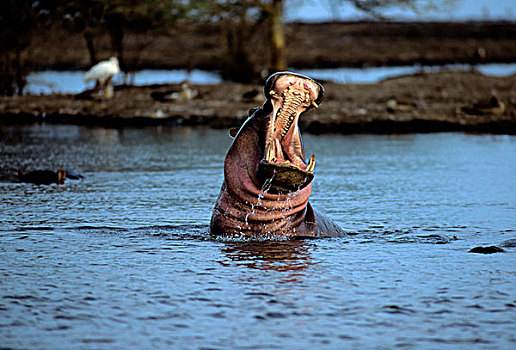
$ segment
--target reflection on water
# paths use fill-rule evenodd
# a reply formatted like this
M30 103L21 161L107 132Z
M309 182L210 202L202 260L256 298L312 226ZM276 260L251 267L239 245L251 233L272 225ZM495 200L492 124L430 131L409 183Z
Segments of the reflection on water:
M88 132L83 133L82 138L86 139L86 138L95 143L99 145L115 145L120 143L121 130L116 129L95 128L86 131Z
M326 213L352 235L344 238L271 242L238 242L213 240L207 235L210 216L222 182L224 156L231 141L226 130L179 128L108 129L44 124L28 126L0 126L0 347L10 349L292 349L436 349L512 349L516 343L514 328L516 298L514 272L516 247L509 242L516 237L516 164L510 156L516 153L516 137L507 135L471 135L456 133L400 135L304 135L305 149L318 157L311 199L312 206ZM86 175L83 180L48 186L16 183L16 169L55 168L64 166ZM468 253L475 246L501 245L507 252L488 255Z
M249 268L258 269L280 271L302 271L307 269L312 262L310 255L310 242L302 241L292 240L294 241L283 241L261 242L254 241L246 242L226 242L225 246L222 250L228 259L238 265L242 265ZM234 264L228 264L230 267ZM226 264L222 261L221 264Z

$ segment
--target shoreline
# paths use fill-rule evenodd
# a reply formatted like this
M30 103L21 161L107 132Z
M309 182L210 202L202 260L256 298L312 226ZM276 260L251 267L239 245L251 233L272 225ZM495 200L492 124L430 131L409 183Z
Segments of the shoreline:
M419 119L414 119L409 121L372 121L357 123L344 122L324 123L306 123L300 122L300 129L305 133L318 135L323 134L340 134L344 135L361 134L375 134L379 135L425 133L456 132L479 134L508 135L516 135L516 122L506 120L472 124L464 124L442 121ZM0 124L5 126L38 124L69 125L77 125L93 127L116 128L140 128L161 126L168 127L206 127L216 129L239 127L243 123L222 122L216 118L196 119L195 122L176 117L164 118L159 121L155 119L146 117L137 117L129 119L112 116L96 117L98 116L52 115L44 117L27 114L15 114L2 116L5 120Z
M307 133L339 133L343 134L364 133L388 134L397 133L456 131L516 135L516 96L513 88L516 84L516 74L508 77L492 77L473 72L453 72L423 73L387 79L375 84L349 84L323 83L326 91L326 98L320 108L300 117L300 128ZM195 99L187 101L162 100L156 96L164 96L179 88L179 84L140 86L119 86L115 88L115 98L108 100L94 94L30 95L8 97L0 96L0 125L39 123L87 125L120 128L124 127L167 126L205 126L213 128L228 128L240 126L248 116L248 110L263 105L262 86L224 82L216 85L191 85L198 95ZM252 101L243 96L249 91L257 95ZM497 107L489 104L494 97L501 104Z
M473 71L419 73L388 79L372 84L322 82L326 90L326 99L320 108L300 117L301 130L313 133L391 133L455 131L516 134L516 74L506 77L492 77ZM476 65L485 63L516 62L516 22L387 22L359 21L355 22L289 23L285 26L288 64L294 69L309 69L343 67L363 67L462 63ZM156 125L175 126L205 126L215 128L239 127L247 117L249 110L263 104L262 86L223 82L216 85L190 85L199 94L191 101L161 100L151 97L158 95L164 96L179 88L179 84L139 86L115 86L115 98L107 100L88 91L78 94L29 95L8 97L0 95L0 125L22 123L60 123L117 127L140 127ZM220 25L181 25L140 34L129 32L124 35L124 61L129 70L168 68L218 70L222 53ZM35 69L86 69L89 65L89 58L82 35L56 29L37 34L27 52L26 63ZM98 60L112 55L110 38L99 34L95 39ZM479 103L489 104L493 96L503 107L476 108ZM249 45L248 50L263 50L259 41ZM253 92L258 96L253 99L245 98L245 92Z

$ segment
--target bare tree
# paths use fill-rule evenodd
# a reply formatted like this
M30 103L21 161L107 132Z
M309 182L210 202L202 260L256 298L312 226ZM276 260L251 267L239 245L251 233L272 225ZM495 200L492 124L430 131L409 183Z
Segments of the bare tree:
M178 19L186 16L184 11L186 7L180 0L134 0L130 1L124 0L66 0L60 2L59 10L65 26L77 32L83 33L90 57L90 65L96 64L97 60L94 44L94 39L97 34L107 32L110 36L113 53L118 57L122 70L125 70L123 38L126 31L143 31L163 25L169 26Z
M223 33L226 37L223 42L226 46L224 61L230 63L230 67L222 67L223 77L233 80L247 82L262 77L261 71L264 70L268 73L287 69L287 51L284 26L284 8L287 2L296 0L221 0L217 1L197 0L190 0L188 3L190 11L200 18L211 21L219 21L223 26ZM394 7L403 7L416 12L435 6L435 0L317 0L328 4L335 10L345 4L349 4L378 20L383 20L382 10ZM264 33L268 34L261 45L256 43L256 38ZM304 0L297 0L299 4ZM186 16L190 18L196 17Z
M103 19L104 11L104 4L98 0L65 0L57 7L55 17L64 27L73 32L78 33L82 33L90 58L90 65L97 63L97 59L94 42L96 36L100 30L99 28Z
M26 70L23 63L22 54L29 44L31 36L36 27L37 9L32 6L32 1L24 0L5 0L0 3L0 95L8 95L21 94L25 83Z

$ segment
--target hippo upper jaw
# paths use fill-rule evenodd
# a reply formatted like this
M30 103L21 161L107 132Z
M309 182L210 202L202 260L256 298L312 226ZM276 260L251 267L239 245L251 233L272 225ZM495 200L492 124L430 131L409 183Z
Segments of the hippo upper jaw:
M266 116L267 122L263 157L259 164L258 170L262 180L269 182L272 189L281 192L294 191L307 185L312 181L314 175L315 161L314 154L306 164L303 145L298 125L300 115L318 104L322 99L322 86L311 79L294 73L281 73L271 77L266 84L266 93L273 110Z

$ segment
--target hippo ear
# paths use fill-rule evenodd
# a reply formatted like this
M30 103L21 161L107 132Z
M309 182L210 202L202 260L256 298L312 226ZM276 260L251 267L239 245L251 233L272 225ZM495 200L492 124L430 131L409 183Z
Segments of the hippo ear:
M248 111L248 115L249 117L253 115L256 111L260 109L259 107L255 107L257 108L252 108Z

